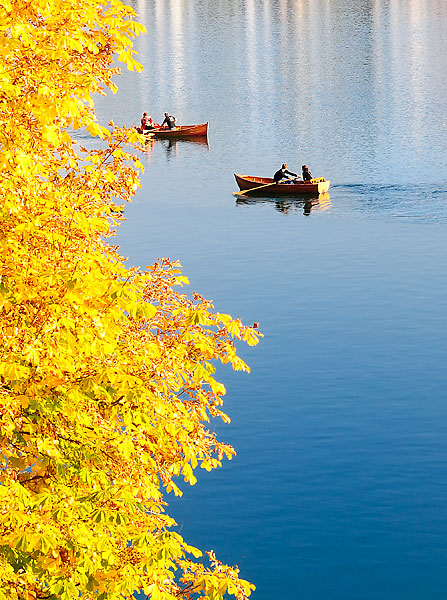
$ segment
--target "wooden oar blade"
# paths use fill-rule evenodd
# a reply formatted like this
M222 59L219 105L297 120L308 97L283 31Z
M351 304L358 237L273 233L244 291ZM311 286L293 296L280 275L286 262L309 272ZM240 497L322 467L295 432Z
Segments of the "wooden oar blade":
M238 196L242 196L250 192L260 190L260 189L274 185L275 185L279 182L274 181L273 182L259 186L246 190L241 191L237 192L234 192L233 195Z

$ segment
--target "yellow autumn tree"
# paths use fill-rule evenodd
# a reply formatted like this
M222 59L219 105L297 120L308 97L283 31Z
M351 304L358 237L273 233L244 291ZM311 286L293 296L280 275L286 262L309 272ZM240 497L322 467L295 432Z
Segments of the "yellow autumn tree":
M254 586L239 577L238 569L221 564L211 551L206 561L175 530L175 523L166 511L168 492L179 494L179 477L193 485L195 468L214 469L234 449L218 441L207 425L212 417L227 418L220 408L225 389L213 376L216 360L247 371L247 367L235 352L234 338L255 344L259 335L255 327L244 327L239 320L214 312L211 303L198 295L186 296L181 287L187 283L177 264L164 259L144 270L127 267L110 237L120 221L118 207L130 199L139 183L137 150L141 136L125 127L102 127L95 118L93 97L107 88L114 90L115 56L130 69L141 70L132 53L132 38L144 29L134 20L134 11L117 0L1 0L0 15L0 462L0 600L124 600L138 590L153 600L163 599L222 598L227 593L243 600ZM70 133L81 127L100 139L96 150L79 147Z

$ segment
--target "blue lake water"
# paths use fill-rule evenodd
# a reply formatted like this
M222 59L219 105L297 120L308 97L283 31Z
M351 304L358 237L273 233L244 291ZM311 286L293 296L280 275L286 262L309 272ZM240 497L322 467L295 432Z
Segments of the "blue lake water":
M237 456L214 473L199 473L199 481L179 501L173 498L171 509L186 540L204 549L214 549L222 560L239 565L243 576L256 584L255 600L285 597L307 600L419 600L445 598L447 583L447 403L446 399L447 261L447 58L447 2L443 0L222 0L143 0L133 3L149 33L136 44L145 72L121 76L119 93L98 102L98 117L128 124L138 122L144 109L158 121L166 110L175 115L179 124L210 122L209 144L161 141L148 145L141 191L125 211L127 219L116 237L129 263L144 266L163 256L180 260L194 290L213 300L217 309L240 317L248 324L258 320L265 337L256 348L241 347L241 353L253 369L250 375L218 369L227 390L226 408L232 425L213 424L221 438L235 445ZM284 161L296 172L306 162L314 175L331 179L330 197L308 210L300 200L263 198L235 199L233 172L271 176Z

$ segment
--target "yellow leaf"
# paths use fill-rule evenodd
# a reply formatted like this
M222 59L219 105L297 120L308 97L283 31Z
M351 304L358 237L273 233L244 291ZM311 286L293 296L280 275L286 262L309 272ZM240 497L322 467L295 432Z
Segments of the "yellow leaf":
M27 408L29 404L29 400L27 396L23 395L15 397L17 401L19 401L21 407L23 408Z

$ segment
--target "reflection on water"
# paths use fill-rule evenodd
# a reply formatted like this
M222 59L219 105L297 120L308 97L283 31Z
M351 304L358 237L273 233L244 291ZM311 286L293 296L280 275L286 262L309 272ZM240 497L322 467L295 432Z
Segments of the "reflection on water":
M161 142L164 143L166 150L176 149L180 144L180 146L189 144L205 146L209 148L208 136L203 136L201 137L182 138L174 139L170 138L166 139L160 139Z
M146 162L150 161L150 157L157 145L163 148L167 160L183 155L188 155L188 145L200 147L207 151L209 150L208 138L206 137L198 137L186 139L171 139L148 137L145 141L144 150Z
M299 197L295 196L283 197L261 196L252 194L246 197L238 196L236 200L236 205L240 207L266 205L271 205L274 209L283 214L287 215L300 213L307 216L313 211L324 211L330 209L330 193L320 194L318 198L310 198L305 196Z
M150 34L137 40L140 58L147 68L140 79L134 74L124 74L136 91L129 100L138 115L149 104L150 114L161 114L168 109L182 122L211 122L218 133L231 128L235 137L243 136L249 143L256 143L261 134L275 156L275 162L313 163L318 171L339 182L362 182L378 178L385 182L436 181L447 163L433 148L445 146L447 130L444 106L446 79L445 59L439 48L443 48L447 8L446 0L373 0L369 2L338 0L283 0L277 3L270 0L228 0L218 3L154 0L133 0L132 4L145 20ZM257 167L272 169L272 163L261 160Z

